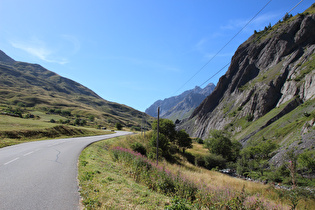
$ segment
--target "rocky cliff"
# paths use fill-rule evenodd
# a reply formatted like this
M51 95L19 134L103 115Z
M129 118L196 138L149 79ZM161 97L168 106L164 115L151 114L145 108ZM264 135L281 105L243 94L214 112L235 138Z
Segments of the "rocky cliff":
M315 8L314 5L302 14L281 21L272 27L256 33L252 36L238 48L231 60L231 64L226 74L221 77L215 89L194 111L188 120L186 120L179 125L178 129L184 128L192 136L206 138L212 129L226 130L232 132L234 138L240 141L245 146L249 140L253 141L266 136L270 139L279 139L278 143L283 143L293 138L303 139L300 134L302 126L314 115L315 79ZM292 132L285 132L279 134L279 129L285 128L290 131L289 126L293 127ZM296 113L295 118L288 118L286 124L283 119L289 116L288 113ZM276 126L278 130L271 134L265 130L270 129ZM297 125L292 123L301 117L301 122ZM308 113L308 118L303 116L303 112ZM314 126L314 122L311 122L310 128ZM314 132L314 129L309 129L309 132ZM299 134L295 135L293 131Z
M177 96L170 97L163 100L159 100L154 103L144 112L154 117L157 117L157 108L160 107L160 117L170 119L174 121L177 119L181 120L190 116L194 109L214 90L215 86L212 82L203 89L197 86L194 89L188 90Z

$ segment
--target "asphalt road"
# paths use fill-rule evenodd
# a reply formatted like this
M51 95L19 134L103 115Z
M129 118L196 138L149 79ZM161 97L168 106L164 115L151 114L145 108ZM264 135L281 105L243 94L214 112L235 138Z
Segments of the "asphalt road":
M26 143L7 147L0 149L0 210L33 210L38 209L42 210L46 209L63 210L79 209L79 200L80 198L78 190L77 173L77 164L78 158L81 152L85 147L93 142L118 136L132 134L129 132L125 132L119 131L113 134L99 136L49 140Z

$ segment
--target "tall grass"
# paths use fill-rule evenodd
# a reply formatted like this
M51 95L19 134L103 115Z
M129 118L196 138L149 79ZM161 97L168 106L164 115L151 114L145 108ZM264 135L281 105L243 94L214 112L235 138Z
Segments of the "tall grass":
M183 200L192 208L223 209L286 209L286 206L281 205L277 205L264 199L257 194L251 195L246 191L245 187L240 191L234 190L228 187L225 187L209 185L199 180L192 180L184 174L179 171L175 173L167 169L165 166L157 165L149 160L144 156L129 149L118 147L114 147L111 151L112 157L114 161L124 164L128 168L129 174L135 181L146 185L150 189L166 195L179 198Z

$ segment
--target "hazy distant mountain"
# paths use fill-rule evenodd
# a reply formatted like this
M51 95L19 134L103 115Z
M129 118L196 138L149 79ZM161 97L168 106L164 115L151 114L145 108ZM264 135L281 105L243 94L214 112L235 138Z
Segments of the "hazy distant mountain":
M8 56L0 49L0 112L2 107L15 106L21 106L28 109L45 111L50 109L69 110L75 115L79 115L82 117L95 116L95 122L107 126L113 126L118 122L125 126L140 126L143 117L147 123L151 121L149 116L128 106L105 100L88 88L70 79L61 76L39 65L16 61Z
M203 89L197 86L194 89L188 90L177 96L170 97L163 100L159 100L154 103L148 108L144 112L154 117L157 117L157 108L160 107L160 117L170 119L174 121L178 118L180 120L190 116L194 109L214 90L215 86L212 82Z

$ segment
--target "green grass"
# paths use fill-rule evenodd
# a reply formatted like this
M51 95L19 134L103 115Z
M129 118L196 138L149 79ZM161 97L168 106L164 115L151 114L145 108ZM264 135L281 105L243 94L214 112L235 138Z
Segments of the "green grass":
M82 127L76 126L64 125L56 123L49 123L42 120L29 119L25 119L21 118L8 116L4 115L0 115L0 148L3 147L22 143L26 142L42 140L56 138L66 138L83 136L102 135L107 134L112 132L91 128Z
M137 183L131 178L127 170L124 166L113 161L108 151L108 146L119 139L110 139L92 145L84 150L81 154L79 161L79 170L80 192L83 199L82 202L86 209L164 209L165 205L169 203L171 198L152 191L145 186Z
M15 117L8 116L4 115L0 115L0 131L8 131L27 130L36 130L46 128L50 128L55 126L56 125L52 123L48 123L41 120L30 119L26 119Z
M39 111L30 111L30 113L36 116L39 116L40 118L40 120L48 122L49 121L52 119L54 119L56 121L63 120L67 120L67 118L56 114L46 114L45 112Z
M313 116L313 114L309 114L311 115L307 117L303 114L306 113L313 113L314 111L315 103L315 99L313 99L299 106L295 109L289 113L279 119L267 127L263 129L250 138L253 139L258 139L263 136L268 139L273 139L275 142L281 144L282 140L286 138L291 140L288 142L286 142L286 144L290 144L294 141L300 140L301 136L300 132L303 125L308 121L312 120Z
M296 81L300 81L307 75L312 71L314 70L315 66L315 54L313 54L311 58L310 60L309 58L309 61L304 63L301 67L301 69L302 69L294 80Z

